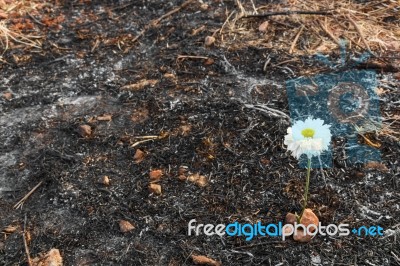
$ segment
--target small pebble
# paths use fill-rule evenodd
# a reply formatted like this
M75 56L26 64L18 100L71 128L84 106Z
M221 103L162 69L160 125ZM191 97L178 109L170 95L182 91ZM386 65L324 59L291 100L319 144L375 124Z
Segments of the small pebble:
M300 223L307 227L311 224L315 224L318 228L319 223L319 219L314 213L311 209L305 209L302 216L300 220ZM294 235L293 234L293 238L295 241L302 242L307 242L311 241L314 236L313 234L308 234L301 229L298 229ZM311 230L311 232L313 232L317 229L313 229L315 230Z
M311 209L305 209L302 216L300 220L300 223L306 226L306 227L311 224L317 225L317 227L319 223L319 219L314 213Z

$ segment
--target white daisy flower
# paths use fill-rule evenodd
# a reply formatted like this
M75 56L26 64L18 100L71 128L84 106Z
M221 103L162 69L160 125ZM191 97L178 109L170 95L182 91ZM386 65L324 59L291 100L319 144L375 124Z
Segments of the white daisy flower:
M308 118L304 121L296 121L292 127L287 128L287 134L284 140L284 144L287 145L287 149L291 151L293 156L299 159L302 154L306 154L309 160L314 156L319 156L323 151L328 150L331 139L330 125L324 125L324 121L320 119L314 119Z

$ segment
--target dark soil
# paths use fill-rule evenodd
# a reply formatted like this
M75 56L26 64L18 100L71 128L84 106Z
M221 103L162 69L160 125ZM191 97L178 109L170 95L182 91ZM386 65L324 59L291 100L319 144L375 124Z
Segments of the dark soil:
M293 57L274 50L255 48L233 50L220 46L204 47L204 39L220 28L226 18L226 10L236 9L234 1L205 1L209 9L203 10L197 1L150 28L135 42L131 41L151 21L180 5L183 1L93 1L89 5L77 0L58 5L53 14L65 14L61 29L47 29L42 51L17 49L9 50L3 56L10 63L2 65L1 91L12 91L13 99L0 99L0 170L0 228L12 225L18 228L15 232L6 234L0 239L0 265L27 265L22 233L25 216L31 237L29 245L32 258L52 248L59 248L66 265L193 265L191 254L203 255L229 265L399 265L400 247L400 225L399 142L388 136L380 136L382 159L389 171L347 165L343 154L344 139L338 138L334 141L334 168L324 170L325 180L318 168L312 171L310 208L314 210L323 224L349 223L351 227L380 225L385 231L385 237L359 237L352 234L345 237L318 236L309 243L300 243L275 237L258 237L248 242L243 237L187 236L188 222L194 218L199 223L226 224L237 221L244 223L279 223L288 212L300 211L305 177L305 172L284 148L283 139L289 125L287 120L247 108L243 104L268 103L269 107L289 113L284 83L294 75L284 68L262 69L268 56L273 65ZM207 177L208 185L204 187L178 179L180 166ZM160 168L164 174L160 182L162 195L149 192L149 171ZM386 89L395 93L399 86L389 73L380 73L379 80L386 80ZM399 100L399 94L388 93L381 96L382 109ZM29 197L19 210L12 206L41 181L42 185ZM132 223L136 228L128 233L121 233L118 223L122 219ZM156 80L155 84L132 90L123 88L144 80ZM131 148L138 136L162 136ZM88 124L94 132L88 136L79 135L78 126ZM301 66L289 66L295 70L310 65L310 58L300 58ZM138 148L146 154L141 162L135 162L134 156ZM97 182L105 174L111 179L109 187ZM105 114L112 115L112 121L102 121L97 118ZM210 58L179 58L180 54ZM15 61L29 54L30 60ZM191 34L203 25L205 30Z

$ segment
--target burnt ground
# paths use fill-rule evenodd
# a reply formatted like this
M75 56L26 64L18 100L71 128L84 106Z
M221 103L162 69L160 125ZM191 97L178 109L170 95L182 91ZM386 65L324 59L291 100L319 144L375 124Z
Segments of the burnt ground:
M318 236L309 243L302 243L271 237L256 237L248 242L243 237L187 236L187 223L195 218L200 223L258 222L273 223L283 221L287 212L300 211L305 173L282 145L289 122L281 117L274 117L257 110L246 108L244 104L268 103L269 107L289 113L284 81L296 75L282 67L263 69L266 58L270 57L272 66L296 56L271 49L249 47L239 50L219 45L204 47L204 38L220 29L226 18L226 10L236 9L234 1L205 1L209 8L202 8L197 1L150 28L135 42L131 41L152 19L156 19L179 5L182 1L94 1L90 4L74 1L60 5L52 12L66 16L59 29L47 29L42 50L12 49L3 55L7 63L2 64L1 91L12 91L13 99L0 99L0 162L0 227L15 226L16 231L2 235L0 242L0 265L27 265L22 233L26 216L26 229L30 234L29 248L32 257L52 248L59 249L66 265L193 265L191 255L198 254L221 261L223 265L396 265L400 263L399 224L400 213L399 172L399 141L388 135L378 137L383 163L388 169L367 169L362 165L346 165L343 149L345 140L339 137L334 140L334 168L324 170L325 182L320 170L312 170L310 207L316 212L323 224L349 223L351 227L379 225L385 229L385 237L328 237ZM382 110L388 112L389 102L399 101L398 84L391 73L380 72L378 77L388 92L381 96ZM203 187L178 179L180 166L206 177L209 184ZM164 174L161 180L162 195L149 192L149 171L160 168ZM42 180L41 186L27 199L22 208L14 209L13 205ZM131 222L136 228L130 232L121 233L118 223L122 219ZM299 65L288 65L294 69L307 67L314 61L307 57L298 57ZM85 124L91 126L93 133L86 137L79 133L78 127ZM133 146L139 136L161 136L156 139ZM136 84L150 79L150 85L126 88L126 84ZM105 175L110 177L110 185L106 186L97 180ZM138 148L145 153L142 160L133 160ZM179 55L191 55L197 58L183 58ZM103 119L105 114L113 116L111 120ZM204 24L204 29L192 34Z

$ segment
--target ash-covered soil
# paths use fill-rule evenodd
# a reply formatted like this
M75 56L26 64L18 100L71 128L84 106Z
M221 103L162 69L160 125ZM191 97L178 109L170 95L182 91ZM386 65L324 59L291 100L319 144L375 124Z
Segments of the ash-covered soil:
M3 234L0 240L0 265L27 265L22 233L26 216L25 228L30 234L29 248L32 258L55 247L59 249L66 265L193 265L191 255L203 255L227 265L399 265L400 243L399 142L389 135L379 137L382 162L387 168L368 169L362 165L347 166L344 150L345 138L336 138L333 144L334 168L312 171L309 206L315 211L323 224L349 223L351 227L380 225L385 231L385 237L360 237L353 235L342 237L318 236L309 243L300 243L275 237L256 237L249 242L242 237L188 236L188 221L195 218L198 223L227 224L237 221L244 223L277 223L284 220L286 213L300 210L306 171L297 167L297 161L287 153L282 141L290 121L245 106L245 104L263 104L289 114L285 81L296 76L296 68L308 67L312 60L308 57L297 58L302 64L262 69L266 60L275 65L295 57L275 50L249 47L239 51L216 45L206 47L203 40L220 29L227 16L226 10L236 9L234 1L203 1L207 7L196 1L150 28L149 23L183 3L175 1L94 1L90 4L75 0L57 6L53 12L66 16L61 28L48 31L41 51L18 49L9 50L3 55L8 63L3 63L0 87L2 93L11 92L13 97L0 99L0 169L0 228L15 226L15 231ZM391 102L399 102L399 83L390 73L382 72L377 76L387 92L381 95L381 109L387 112ZM158 169L162 170L160 195L149 190L149 172ZM196 173L207 178L204 186L182 179ZM17 209L12 207L40 181L40 187ZM122 233L119 226L120 219L128 221L135 227L131 232ZM136 42L131 41L145 26L149 29ZM110 177L109 185L99 182L104 176ZM80 130L81 125L90 126L91 133Z

